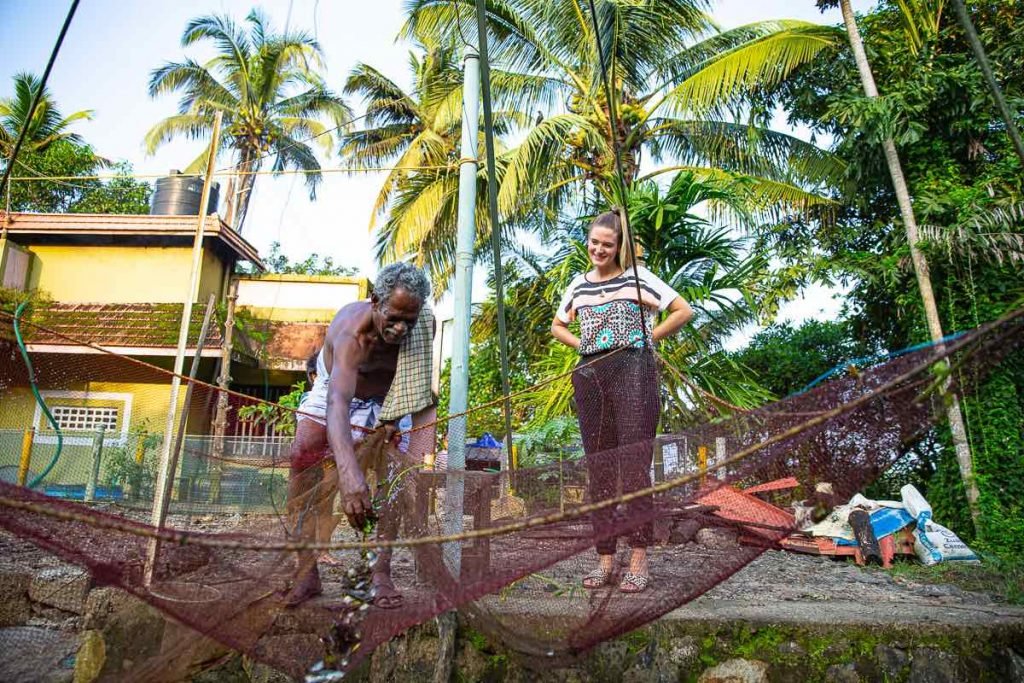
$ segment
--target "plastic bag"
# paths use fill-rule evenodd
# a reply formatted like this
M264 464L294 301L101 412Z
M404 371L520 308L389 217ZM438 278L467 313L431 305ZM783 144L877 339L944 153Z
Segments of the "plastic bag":
M931 565L945 561L978 562L978 557L954 532L932 520L932 507L914 486L908 484L901 489L905 509L916 519L916 527L913 533L915 538L914 547L919 560L926 565Z

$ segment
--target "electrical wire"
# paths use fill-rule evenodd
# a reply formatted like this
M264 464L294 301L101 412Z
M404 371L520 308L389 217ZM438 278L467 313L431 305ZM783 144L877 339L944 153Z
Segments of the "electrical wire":
M411 166L345 167L336 167L316 169L297 169L242 171L220 170L214 171L213 177L229 175L245 176L250 175L260 176L265 175L283 176L288 175L303 175L344 173L348 174L365 172L366 173L399 171L403 170L412 172L429 171L454 170L458 168L458 164L447 164L445 165ZM9 180L22 182L106 180L123 179L153 179L166 177L168 173L132 173L128 174L97 174L81 176L23 176L13 177ZM181 174L185 176L191 176L194 174Z
M617 105L611 83L608 76L597 17L597 11L594 0L589 0L592 21L594 29L594 38L598 54L599 63L609 111L610 131L617 179L619 184L622 213L619 218L623 223L622 227L626 234L636 293L644 346L653 346L653 340L648 339L648 332L643 310L642 295L636 256L636 243L629 225L628 210L628 190L622 165L620 147L618 137L618 124Z
M25 138L38 105L42 98L49 77L78 6L81 0L73 0L61 29L39 83L39 87L28 110L24 126L20 132L0 181L0 188L7 187L8 199L10 195L10 183L14 165Z

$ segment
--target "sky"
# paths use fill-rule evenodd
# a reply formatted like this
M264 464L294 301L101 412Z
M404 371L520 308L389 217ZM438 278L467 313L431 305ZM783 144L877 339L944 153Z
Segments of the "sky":
M265 0L261 3L250 0L81 0L80 4L47 85L65 115L82 109L94 109L94 118L74 127L105 158L130 161L137 173L162 173L187 166L200 153L203 142L174 141L147 157L143 145L144 135L156 122L176 112L177 96L171 95L153 99L148 96L148 80L153 68L188 55L201 61L213 53L198 47L183 49L179 40L189 19L209 13L226 13L241 22L252 7L260 6L277 29L288 27L312 32L325 52L327 85L339 92L350 69L360 61L371 65L406 87L408 44L395 40L404 21L403 0ZM369 228L372 206L381 178L379 174L327 174L319 189L317 201L311 201L300 177L259 177L243 235L265 256L272 242L279 241L285 254L298 261L313 253L332 257L336 263L356 267L368 277L376 271ZM71 0L0 0L0 45L4 46L0 67L0 93L10 94L13 75L24 70L41 75ZM786 18L832 23L841 21L837 9L821 15L812 0L721 0L713 3L712 15L722 28L728 28L760 20ZM813 286L799 299L784 306L782 319L830 318L840 307L832 292ZM336 156L320 159L324 168L341 165ZM854 0L855 11L867 11L873 2ZM360 102L350 102L358 115Z

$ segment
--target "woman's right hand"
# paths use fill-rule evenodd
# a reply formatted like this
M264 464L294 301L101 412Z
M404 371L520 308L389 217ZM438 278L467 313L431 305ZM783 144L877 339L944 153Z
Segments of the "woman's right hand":
M553 337L562 343L574 349L578 349L581 341L569 330L568 325L556 317L552 322L551 331Z

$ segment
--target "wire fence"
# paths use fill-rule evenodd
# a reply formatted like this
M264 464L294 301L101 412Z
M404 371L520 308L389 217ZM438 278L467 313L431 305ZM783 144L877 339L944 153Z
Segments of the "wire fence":
M238 437L186 436L175 471L171 512L182 514L278 513L286 505L289 437ZM62 453L55 467L37 489L45 495L71 501L91 503L115 503L122 506L144 509L151 509L164 436L151 433L123 433L100 429L66 431ZM0 429L0 481L24 486L45 468L55 452L56 439L52 432L28 429Z

